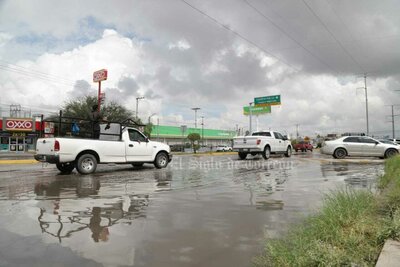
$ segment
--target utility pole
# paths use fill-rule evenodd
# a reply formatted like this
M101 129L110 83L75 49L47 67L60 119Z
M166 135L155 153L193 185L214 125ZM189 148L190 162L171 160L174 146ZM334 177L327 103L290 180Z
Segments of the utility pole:
M394 107L396 106L400 106L398 105L388 105L386 106L391 106L391 115L388 115L392 118L391 121L388 121L392 123L392 136L394 140L395 138L395 118L396 116L400 116L400 114L395 115L394 112Z
M299 137L299 128L300 124L296 124L296 132L297 140Z
M139 118L138 113L138 106L139 100L146 98L142 96L143 97L136 97L136 119L138 119Z
M367 80L367 74L364 74L364 87L356 88L359 89L364 89L365 93L366 105L366 124L367 132L367 136L369 136L369 120L368 103L368 97Z
M365 90L366 104L366 116L367 132L367 136L369 136L369 120L368 103L368 98L367 81L366 82L367 77L365 73L364 76L364 86Z

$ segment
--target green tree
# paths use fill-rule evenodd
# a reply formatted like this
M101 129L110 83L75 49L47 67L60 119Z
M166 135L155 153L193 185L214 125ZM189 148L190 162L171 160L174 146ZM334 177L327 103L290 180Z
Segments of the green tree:
M152 127L153 129L153 125L150 121L148 124L147 123L144 129L144 132L143 133L149 138L151 137Z
M187 136L188 140L190 140L192 147L194 151L194 153L196 153L196 149L198 145L198 141L202 138L200 138L200 134L196 133L191 133ZM195 143L197 140L197 146Z
M93 105L98 103L97 96L86 96L86 97L78 99L71 100L65 103L62 109L63 117L69 117L81 119L86 120L90 120L90 117ZM128 119L132 119L136 123L139 125L145 125L141 119L134 117L132 112L123 106L115 102L104 104L101 105L101 113L108 121L113 122L122 122ZM152 128L152 124L149 124L144 127L143 131L145 135L149 137L151 133ZM81 127L81 131L85 131L90 132L90 126L86 122L79 126ZM70 131L70 126L66 124L62 126L61 132L65 134L66 132ZM46 118L47 120L58 121L58 114L54 114ZM58 126L56 124L56 129Z
M97 97L93 96L86 96L85 98L72 100L66 103L63 108L63 116L70 117L75 117L85 119L90 119L91 110L93 105L97 104ZM115 102L110 103L101 105L101 113L106 117L108 121L121 122L129 118L133 118L133 113L123 106ZM143 124L140 122L136 121L139 124Z

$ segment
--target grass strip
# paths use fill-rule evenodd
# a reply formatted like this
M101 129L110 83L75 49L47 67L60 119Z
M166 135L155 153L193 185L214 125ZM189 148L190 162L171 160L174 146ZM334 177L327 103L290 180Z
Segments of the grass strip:
M260 267L265 266L375 266L385 240L389 238L399 240L400 234L400 156L386 161L385 166L385 173L378 181L379 193L374 193L367 191L344 189L335 191L325 195L321 210L316 214L309 217L300 225L294 226L283 239L266 239L264 253L254 259L254 266Z

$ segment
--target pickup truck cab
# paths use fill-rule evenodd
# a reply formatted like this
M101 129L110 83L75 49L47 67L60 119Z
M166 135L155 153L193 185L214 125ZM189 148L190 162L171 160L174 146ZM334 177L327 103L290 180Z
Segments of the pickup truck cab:
M233 138L233 151L238 152L239 158L243 160L250 154L254 156L258 154L262 155L264 159L268 159L271 154L283 154L287 157L290 157L292 153L292 147L291 143L285 135L284 137L281 133L274 131L262 131L258 132L254 132L251 136L241 136Z
M298 151L307 152L307 150L313 151L313 145L310 144L310 143L303 141L302 141L298 142L299 143L293 145L295 151L298 152Z
M39 138L37 141L35 159L39 161L55 164L62 173L71 173L75 167L80 174L89 174L95 172L98 164L106 163L131 164L135 167L141 166L145 163L150 163L154 164L156 168L165 168L172 159L169 146L159 142L155 142L150 140L136 128L129 127L125 127L118 125L111 125L111 129L117 130L117 134L111 134L107 133L105 125L101 125L101 134L99 139L87 139L74 136L65 137Z

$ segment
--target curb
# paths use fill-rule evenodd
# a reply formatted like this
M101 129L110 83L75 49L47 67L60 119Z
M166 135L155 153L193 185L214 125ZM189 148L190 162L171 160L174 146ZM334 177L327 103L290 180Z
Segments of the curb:
M387 240L384 245L377 262L376 267L395 267L400 265L400 242L393 240Z
M0 165L11 164L31 164L40 163L34 159L20 159L18 160L0 160Z

